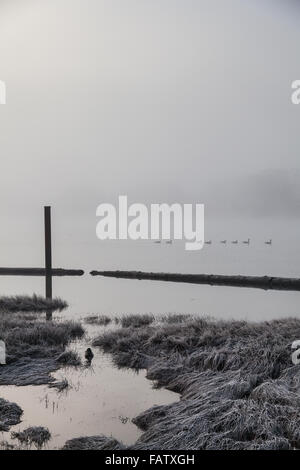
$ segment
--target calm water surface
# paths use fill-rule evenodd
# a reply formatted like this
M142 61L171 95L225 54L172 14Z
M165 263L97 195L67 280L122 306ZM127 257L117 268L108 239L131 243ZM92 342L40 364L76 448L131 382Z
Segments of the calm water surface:
M199 252L185 252L183 242L157 245L150 241L138 242L100 242L94 239L79 242L65 235L60 237L60 243L54 242L54 266L85 269L86 275L81 278L56 278L53 284L54 294L68 300L70 308L56 317L79 320L90 314L123 315L127 313L163 313L174 312L213 316L217 318L235 318L253 320L269 319L299 315L300 292L267 292L255 289L204 286L184 284L91 277L87 274L93 269L108 270L118 269L191 273L267 275L300 277L300 256L298 247L300 238L300 226L298 222L275 221L271 224L249 222L227 225L226 231L212 225L206 230L206 239L212 239L212 243ZM13 429L23 429L30 425L48 425L53 437L48 447L58 449L68 438L99 434L112 435L127 444L134 442L141 433L130 420L139 413L155 404L171 403L179 398L177 394L164 390L154 390L142 370L139 374L125 370L117 370L112 364L110 356L95 350L95 357L91 368L61 369L53 375L59 380L67 378L72 387L66 392L60 393L46 386L28 387L0 387L0 396L17 402L24 410L23 422ZM2 266L41 266L43 258L42 238L34 243L2 243ZM0 295L44 293L44 281L40 278L16 278L2 277ZM82 357L92 338L103 331L103 327L88 326L86 338L72 345ZM231 245L232 239L246 240L251 237L250 247L243 244ZM272 246L265 245L264 241L273 238ZM220 239L228 239L227 245L220 245ZM3 436L6 440L10 435L4 432Z
M183 242L175 242L171 245L154 243L150 241L117 241L101 242L96 239L91 225L89 233L90 239L86 236L76 237L76 231L70 232L63 230L54 235L53 248L53 266L58 267L83 268L86 274L83 278L55 278L53 284L54 294L66 299L70 305L70 311L74 317L91 313L119 314L151 312L155 313L180 312L211 315L217 317L256 320L298 315L300 292L266 292L256 289L206 286L147 281L127 280L97 277L93 278L88 274L91 270L112 270L116 269L192 273L266 275L300 277L300 223L295 220L254 221L246 220L206 224L206 239L212 239L212 245L206 245L203 250L192 252L185 251ZM29 236L28 242L6 242L1 244L1 265L6 266L41 266L43 262L43 239L41 235L34 244ZM44 293L44 282L42 278L17 278L1 277L0 294L31 293ZM264 241L273 238L272 246L265 245ZM249 237L251 241L249 246L241 243ZM227 245L220 244L221 239L227 239ZM239 240L238 246L230 243L235 239Z
M18 403L24 411L22 418L22 423L12 427L10 431L17 431L25 429L29 426L45 426L49 428L52 438L47 447L51 449L60 448L67 440L75 437L99 435L113 436L125 444L133 444L142 432L130 421L141 412L156 404L168 404L179 399L178 395L165 389L155 390L151 381L145 379L145 371L120 370L113 366L110 356L102 353L96 347L93 351L95 356L90 367L68 368L60 369L52 375L59 381L65 379L69 382L70 388L61 392L47 386L27 386L23 387L7 386L0 387L0 397ZM76 350L83 359L85 350L90 344L90 337L101 333L104 328L88 326L85 340L71 344L71 349ZM2 433L3 439L15 444L10 438L10 433Z

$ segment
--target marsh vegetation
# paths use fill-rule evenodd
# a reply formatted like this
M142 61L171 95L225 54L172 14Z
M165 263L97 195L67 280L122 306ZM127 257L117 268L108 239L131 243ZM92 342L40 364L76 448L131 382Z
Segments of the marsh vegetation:
M78 358L71 352L66 353L64 348L73 340L83 336L84 331L80 323L70 322L62 322L60 323L41 321L32 318L28 319L17 314L8 314L0 312L0 325L1 339L5 341L7 354L7 365L0 367L0 385L35 385L48 383L52 380L49 373L57 369L62 365L78 365Z
M0 312L37 312L41 313L47 311L60 311L64 310L68 306L67 302L59 298L52 299L48 299L44 297L34 295L32 296L12 296L0 297Z
M23 412L21 408L15 403L8 402L8 401L1 398L0 399L0 432L7 431L8 431L10 427L20 422L20 418Z
M84 331L80 323L72 322L62 322L58 323L43 320L37 313L51 306L51 311L55 305L58 310L67 304L61 300L49 301L35 296L31 297L6 297L0 299L0 339L4 341L6 346L6 365L0 366L0 385L35 385L46 384L54 381L50 373L63 366L72 366L80 364L80 360L74 351L65 351L67 345L73 340L84 336ZM18 405L0 398L0 431L8 431L11 426L19 423L23 411ZM39 439L47 434L41 432L42 427L28 429L25 434L15 434L15 438L20 440L24 438L27 444L41 445Z
M112 320L109 316L105 315L90 315L86 317L85 317L84 321L88 324L93 325L105 326L109 324Z
M36 427L31 427L27 428L23 431L17 432L11 432L11 438L17 440L21 446L25 446L30 448L33 444L37 449L41 449L51 438L51 435L48 429L40 426Z
M115 438L98 435L77 437L66 442L64 449L148 449L152 450L199 449L300 449L300 367L291 362L291 343L300 338L300 320L292 318L254 323L243 321L226 321L181 314L170 314L162 316L132 314L119 317L110 317L103 315L90 315L86 321L91 325L106 326L113 322L114 328L98 330L101 334L93 340L93 347L111 355L117 368L144 369L156 388L163 387L179 394L181 399L165 405L153 406L134 417L132 421L143 432L134 444L126 446ZM0 368L0 384L28 385L33 384L50 384L59 392L71 387L66 378L53 383L50 373L60 367L81 365L81 360L77 353L66 348L71 341L85 335L81 323L45 321L36 313L9 313L2 311L0 315L0 331L7 348L7 365ZM0 429L7 432L11 426L20 422L22 409L15 404L0 398ZM13 437L24 446L39 445L38 435L47 437L48 433L31 431L44 429L38 426L15 432ZM3 449L12 444L3 442ZM31 436L37 436L36 443Z
M185 321L180 317L180 322L165 321L151 325L130 325L103 333L93 344L112 354L115 363L118 367L147 368L147 376L158 387L166 387L181 394L181 401L165 406L155 406L137 416L133 422L145 432L131 448L138 449L300 449L299 423L300 419L300 368L291 362L291 343L300 337L300 320L294 318L257 323L250 323L243 321L216 321L204 318L187 317Z

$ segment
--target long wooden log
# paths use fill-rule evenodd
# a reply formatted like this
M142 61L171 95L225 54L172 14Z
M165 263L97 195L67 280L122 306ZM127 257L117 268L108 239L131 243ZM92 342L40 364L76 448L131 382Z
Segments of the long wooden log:
M2 267L0 270L0 275L7 276L46 276L46 268L12 268ZM72 269L53 268L51 271L51 276L81 276L84 274L84 270Z
M300 291L300 278L288 278L264 276L218 275L204 274L190 274L168 273L159 273L135 271L93 271L89 274L93 276L102 276L128 279L149 280L176 282L199 284L203 284L238 287L257 288L268 290L277 290Z

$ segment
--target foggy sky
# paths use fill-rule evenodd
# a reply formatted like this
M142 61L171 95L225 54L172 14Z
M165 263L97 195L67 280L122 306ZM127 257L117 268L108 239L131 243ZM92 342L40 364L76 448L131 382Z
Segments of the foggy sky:
M42 205L51 203L65 217L94 216L97 205L102 202L115 202L119 194L125 194L135 202L200 202L213 212L228 210L234 215L297 215L299 210L299 138L300 108L291 104L291 82L300 78L299 50L300 38L299 22L300 10L297 2L284 0L121 0L0 0L0 78L7 84L7 104L0 107L0 215L1 219L38 214Z

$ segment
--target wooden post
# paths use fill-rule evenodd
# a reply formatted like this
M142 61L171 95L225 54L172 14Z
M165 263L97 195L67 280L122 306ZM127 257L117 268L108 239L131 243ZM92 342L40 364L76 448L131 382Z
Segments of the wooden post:
M44 215L45 237L45 286L46 298L52 299L52 258L51 235L51 206L44 206Z

